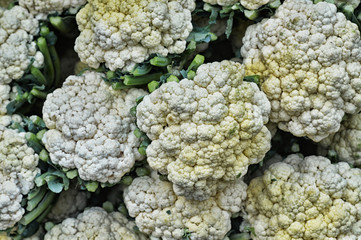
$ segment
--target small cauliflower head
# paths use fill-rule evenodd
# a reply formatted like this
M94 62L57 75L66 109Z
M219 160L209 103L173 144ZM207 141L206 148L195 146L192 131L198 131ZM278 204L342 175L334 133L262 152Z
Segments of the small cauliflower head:
M183 239L184 232L190 232L190 240L214 240L223 239L226 234L231 228L231 224L230 219L232 214L240 211L243 206L243 202L246 197L246 190L247 186L240 178L233 182L223 183L226 185L216 195L204 201L188 200L184 197L176 195L172 188L172 183L167 181L161 181L156 172L152 172L151 176L141 177L135 179L130 186L125 189L124 194L124 202L131 217L135 217L135 221L140 231L146 234L166 240Z
M150 54L159 54L166 57L169 53L181 54L185 49L186 45L186 39L192 30L191 13L195 7L195 0L126 0L122 1L114 0L89 0L87 5L79 11L76 17L80 32L80 36L76 39L75 46L75 50L78 54L81 61L94 68L98 68L100 63L104 63L110 70L121 69L128 71L132 70L136 63L140 63L147 59Z
M43 109L43 118L46 125L49 129L44 135L43 140L53 162L67 169L77 168L81 179L113 183L118 182L124 174L130 170L136 161L144 158L138 153L139 141L133 133L135 127L135 119L130 114L130 108L134 106L137 97L145 95L145 91L138 89L133 89L121 91L115 91L103 81L104 74L89 71L80 76L71 75L67 78L62 87L47 96Z
M41 170L37 168L38 160L38 156L33 149L27 146L27 142L25 138L25 132L21 132L8 128L12 120L18 120L19 116L13 115L15 116L1 116L0 119L0 231L14 226L22 217L25 211L21 205L22 198L34 187L34 181L35 177Z
M64 11L70 8L78 8L85 4L88 1L84 0L19 0L19 5L25 8L27 8L32 15L36 16L37 19L43 19L45 20L49 14L56 13L60 14Z
M339 159L348 163L354 166L359 167L361 166L361 113L350 116L347 116L346 120L341 123L341 127L339 131L322 140L320 143L321 146L330 150L334 150L337 154Z
M144 236L136 234L133 229L135 226L134 222L130 221L119 212L114 212L108 213L103 209L99 207L93 207L87 209L75 218L67 218L61 223L53 227L44 237L45 240L76 240L81 239L88 240L86 239L123 240L145 240Z
M255 231L254 240L280 239L327 240L334 239L357 240L361 235L361 169L351 168L348 163L344 162L333 164L327 158L319 156L311 156L304 158L295 154L289 156L282 162L272 164L263 176L253 179L250 183L247 190L246 210L248 219Z
M240 2L242 6L243 6L248 9L253 10L257 9L262 6L272 1L273 0L203 0L203 2L211 4L217 4L223 6L230 6Z
M16 80L21 78L30 64L34 65L36 67L41 67L43 63L44 58L41 52L37 50L35 41L33 41L34 35L38 34L39 30L39 22L24 8L19 6L15 6L8 10L0 7L0 84L4 85L9 84L12 80Z
M152 141L146 150L148 164L163 175L168 175L168 179L173 183L176 194L185 196L189 199L205 200L217 191L217 181L231 181L246 174L249 165L260 162L270 147L271 134L265 125L268 120L270 105L264 93L260 91L255 83L243 81L244 73L244 67L240 63L229 61L221 61L202 65L198 68L194 80L183 79L179 83L173 82L164 84L145 98L137 107L137 125Z
M335 5L330 3L322 2L315 4L308 0L286 0L277 10L274 16L248 28L244 37L241 52L243 57L247 75L260 75L261 79L262 89L266 94L271 103L272 109L269 121L277 123L280 129L291 132L294 136L306 136L317 142L338 130L344 113L354 114L361 109L361 47L360 34L357 25L348 21L342 13L338 13Z

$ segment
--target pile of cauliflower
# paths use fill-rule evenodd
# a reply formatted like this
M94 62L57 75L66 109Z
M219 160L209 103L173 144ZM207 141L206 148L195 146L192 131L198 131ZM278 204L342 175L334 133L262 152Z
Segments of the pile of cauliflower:
M361 236L361 73L360 1L262 0L69 0L65 1L20 0L0 3L0 239L41 239L174 240L360 240ZM14 107L16 101L29 103L27 107ZM62 84L46 85L50 78ZM39 39L49 43L49 49L44 48Z

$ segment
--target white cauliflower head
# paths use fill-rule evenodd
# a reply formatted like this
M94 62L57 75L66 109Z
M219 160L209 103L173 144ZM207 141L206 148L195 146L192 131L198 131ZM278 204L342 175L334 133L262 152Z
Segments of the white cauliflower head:
M342 13L338 13L335 5L330 3L322 2L315 4L308 0L286 0L277 10L275 15L270 18L249 27L243 40L244 45L240 51L243 57L247 75L261 75L262 89L266 94L271 103L272 109L270 117L270 121L277 123L280 129L291 132L294 136L306 136L317 142L339 129L342 118L345 113L355 114L361 107L361 47L360 34L357 25L348 21Z
M7 84L14 80L20 79L23 75L31 63L36 67L42 66L44 58L41 52L37 51L36 44L33 40L34 36L39 32L39 23L26 9L19 6L15 6L9 10L0 8L0 84Z
M25 137L25 132L20 132L7 127L11 122L12 118L17 120L18 116L1 116L0 119L0 230L4 230L13 226L21 219L25 211L21 205L22 198L34 187L34 181L35 177L41 170L37 168L38 160L38 156L32 148L28 147Z
M53 227L44 237L45 240L66 240L89 239L119 240L145 240L144 236L136 234L133 229L135 226L134 222L130 221L119 212L114 212L108 213L103 209L99 207L93 207L87 209L82 213L77 216L77 218L67 218L61 223Z
M154 237L158 237L164 240L182 239L185 232L190 233L190 240L214 240L223 239L226 233L230 230L231 226L230 218L233 213L239 212L242 208L247 186L241 179L231 182L225 183L225 186L214 196L204 201L188 200L184 197L175 195L170 182L160 180L155 171L150 177L140 177L135 179L130 186L125 189L124 194L124 201L131 217L135 217L135 221L141 232L145 233Z
M145 98L137 107L137 125L152 141L146 150L149 166L163 174L167 174L169 179L173 183L176 194L185 196L190 199L205 200L217 191L217 180L231 181L245 174L249 165L260 162L270 147L271 135L266 126L270 109L270 105L264 93L260 91L255 83L243 82L244 68L240 63L229 61L221 61L202 65L198 68L194 80L183 79L179 83L173 82L164 84Z
M304 158L295 154L289 156L282 162L272 164L263 176L253 179L247 189L246 211L248 220L254 228L255 232L254 240L279 239L328 240L334 239L357 240L361 235L361 169L352 168L345 162L333 164L326 158L318 156L311 156Z
M81 32L75 43L75 50L78 54L80 59L91 67L97 68L99 64L104 62L107 67L112 70L119 69L132 70L136 63L140 63L147 59L149 55L155 53L166 56L170 53L174 53L178 54L184 52L186 45L186 39L192 30L191 17L191 12L195 7L195 0L127 0L123 1L111 0L89 0L87 5L79 11L76 17L79 28Z
M43 108L43 118L46 125L50 130L45 133L43 140L53 162L67 169L78 168L79 176L84 180L90 180L102 182L117 183L123 175L129 171L136 161L143 158L138 151L140 142L133 133L135 127L135 119L130 114L130 108L134 106L137 97L145 95L145 91L138 89L133 89L121 91L115 91L103 81L104 74L89 71L80 76L69 76L61 87L48 95Z
M70 8L76 8L80 7L86 3L88 1L84 0L19 0L19 5L23 7L28 9L32 15L36 16L37 19L46 19L48 14L57 13L61 13L66 10Z
M361 165L361 114L354 114L356 115L349 116L341 123L341 127L339 131L322 140L320 143L321 146L330 150L334 150L337 154L339 159L355 166L360 167Z

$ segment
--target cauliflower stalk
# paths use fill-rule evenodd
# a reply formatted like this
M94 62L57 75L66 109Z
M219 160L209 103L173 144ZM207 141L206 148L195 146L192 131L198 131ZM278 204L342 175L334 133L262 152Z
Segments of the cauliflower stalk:
M89 0L87 5L79 11L76 17L79 29L81 32L75 43L75 50L79 55L80 59L89 66L94 68L98 68L100 63L104 63L110 70L123 69L130 72L134 67L136 63L141 63L154 53L164 56L166 56L170 53L180 54L185 50L186 44L186 39L192 30L191 17L191 12L195 7L195 0L163 0L159 1L145 0L127 0L123 1L109 0Z
M291 240L301 239L306 240L315 240L344 239L357 240L361 234L361 169L352 168L345 162L333 164L326 158L318 156L311 156L304 158L295 154L289 156L282 162L272 164L263 176L252 179L247 190L246 210L248 220L254 228L255 233L254 240L278 239Z
M145 240L145 237L140 234L135 233L133 229L135 226L134 222L128 221L128 219L119 212L114 212L108 213L103 209L99 207L93 207L87 209L75 218L67 218L61 223L53 227L44 237L45 240L66 240L89 239L124 240Z
M337 154L338 158L342 161L348 162L350 164L357 167L361 167L361 114L357 114L355 115L349 116L342 122L341 127L339 131L322 140L320 143L321 146L330 150L334 150Z
M146 97L137 107L137 125L152 141L146 150L147 160L150 166L162 174L168 175L168 179L173 183L175 193L190 199L204 200L216 193L219 181L232 181L246 173L249 165L260 162L270 147L271 135L266 126L270 109L270 105L264 93L260 91L254 82L243 82L244 68L239 62L223 61L201 65L197 70L194 81L186 79L176 82L166 83Z
M272 0L203 0L203 2L211 4L217 4L223 6L230 6L240 2L242 6L246 8L251 10L255 10L268 3L274 1Z
M335 5L330 3L322 2L315 4L308 0L286 0L277 10L274 16L248 28L244 37L241 52L243 57L247 75L261 75L261 88L266 94L271 103L272 109L269 121L277 123L280 129L291 132L294 136L306 136L317 142L338 130L344 113L354 114L361 109L361 50L360 33L357 26L346 19L342 13L338 13Z
M154 237L158 237L165 240L183 239L183 234L188 233L190 240L214 240L223 239L231 227L230 219L232 214L241 211L244 198L247 186L241 179L226 184L215 196L203 201L188 200L184 197L176 195L172 188L172 183L160 180L155 171L150 177L140 177L135 179L129 187L124 190L124 201L131 217L135 217L135 221L141 232L145 233Z
M34 182L35 176L41 171L37 167L39 157L32 148L28 147L26 138L25 137L25 132L21 132L8 128L12 120L21 121L21 117L15 115L13 116L1 116L0 119L0 210L0 230L6 230L6 229L14 226L22 217L25 212L21 205L22 200L24 195L28 194L30 190L34 187Z
M43 108L43 118L46 125L49 129L44 135L43 140L53 162L67 169L77 168L81 179L103 182L118 183L122 176L130 170L136 161L143 158L138 151L140 142L133 133L135 127L134 118L130 114L130 109L135 103L135 99L146 94L143 90L135 89L115 91L103 81L104 74L89 71L80 76L69 76L61 87L48 95Z

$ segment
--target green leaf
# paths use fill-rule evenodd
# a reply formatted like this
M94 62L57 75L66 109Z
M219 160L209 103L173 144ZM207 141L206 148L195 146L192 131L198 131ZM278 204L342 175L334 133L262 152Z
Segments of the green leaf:
M63 190L64 186L65 185L57 180L53 180L53 181L48 182L48 186L51 191L55 193L59 193Z

